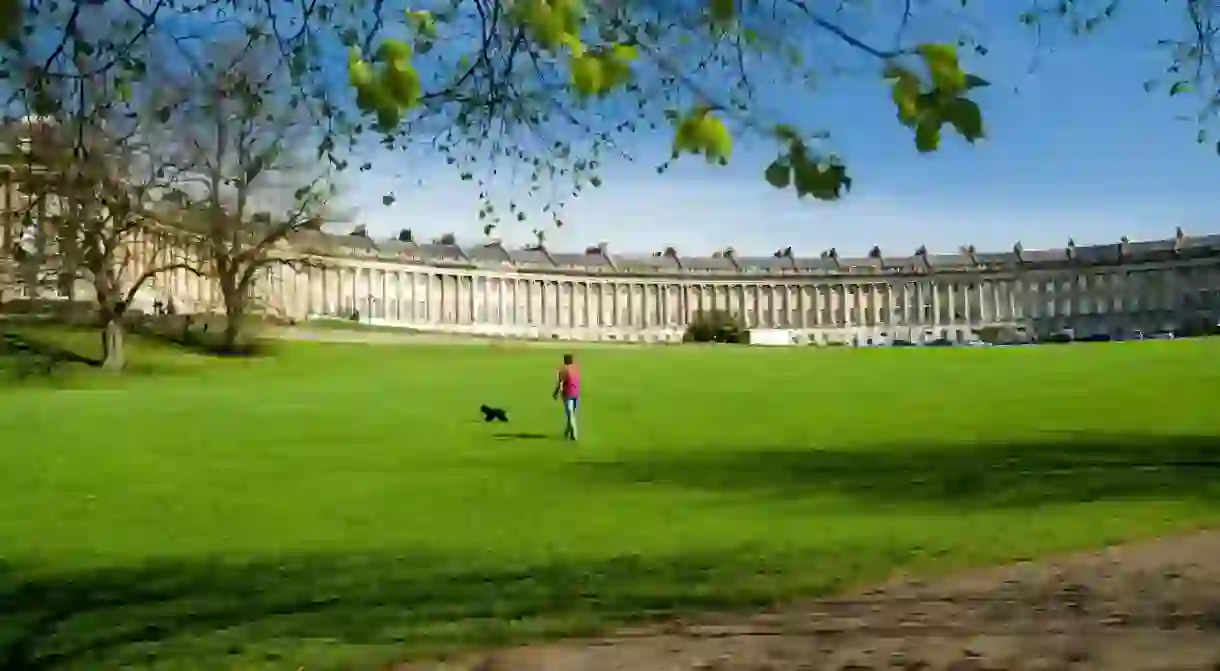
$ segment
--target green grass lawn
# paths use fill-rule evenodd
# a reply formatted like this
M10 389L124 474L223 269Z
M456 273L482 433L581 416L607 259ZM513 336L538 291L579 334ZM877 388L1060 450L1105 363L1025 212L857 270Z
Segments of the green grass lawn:
M298 669L361 668L425 652L539 636L584 633L639 616L758 605L850 587L901 571L938 572L1220 523L1220 339L1004 349L853 350L710 348L592 348L578 351L585 375L581 444L560 442L561 410L549 397L558 349L286 344L274 360L212 360L133 342L131 359L155 373L115 379L80 373L52 386L0 385L0 668ZM511 425L483 425L475 409L483 402L510 410ZM92 347L91 335L59 334L60 341Z

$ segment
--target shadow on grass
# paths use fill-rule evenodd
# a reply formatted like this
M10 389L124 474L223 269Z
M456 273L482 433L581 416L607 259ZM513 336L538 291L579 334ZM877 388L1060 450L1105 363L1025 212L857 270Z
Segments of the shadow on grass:
M101 367L102 361L54 344L31 340L21 333L7 332L0 335L0 370L9 374L18 381L45 380L56 377L63 371L79 366L96 369Z
M766 604L788 595L785 571L797 571L803 593L823 592L875 578L919 552L896 541L894 547L837 547L832 551L788 557L750 551L651 558L626 556L600 562L555 561L533 566L504 566L489 558L429 554L337 556L288 556L254 562L176 561L115 569L53 573L0 565L0 669L30 671L75 668L370 668L409 654L429 654L453 648L504 644L527 637L592 633L604 625L650 617ZM860 448L841 452L787 449L761 449L573 465L587 477L797 499L818 488L855 496L863 503L998 507L1150 497L1220 502L1220 441L1216 438L1067 434L1040 443Z
M493 437L500 440L537 440L549 438L546 434L539 433L523 432L515 432L511 433L505 432L500 432L493 434Z
M733 494L747 494L798 500L815 492L833 492L852 497L864 504L935 504L997 508L1143 498L1220 501L1220 436L1135 436L1086 432L1048 433L1043 441L876 445L840 449L759 448L703 451L573 464L579 473L599 481L647 483Z
M12 571L0 573L0 669L28 671L172 666L176 668L359 668L403 659L404 654L428 655L464 647L505 644L525 638L594 633L608 622L625 622L645 617L773 602L775 594L762 587L735 589L725 583L748 569L721 555L646 561L633 555L601 563L563 563L482 570L440 561L435 557L368 555L343 557L293 556L258 563L170 562L139 567L20 578Z
M151 318L129 324L130 331L150 340L207 356L234 358L248 358L269 356L275 353L273 344L257 338L243 336L237 343L226 344L221 336L223 325L217 327L217 320L206 320L198 319L187 322L188 316L174 318L170 317Z

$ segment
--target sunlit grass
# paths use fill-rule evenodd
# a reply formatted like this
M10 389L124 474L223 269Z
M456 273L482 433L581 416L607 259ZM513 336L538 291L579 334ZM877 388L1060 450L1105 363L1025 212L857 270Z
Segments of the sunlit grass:
M215 360L135 341L131 358L155 374L112 378L92 372L58 389L7 386L1 389L0 556L6 564L0 619L0 658L75 668L348 668L438 648L592 630L643 614L748 606L874 581L897 569L939 571L1198 527L1220 520L1219 340L975 350L766 350L743 348L592 348L576 351L585 374L580 444L559 441L563 413L549 397L559 349L286 344L275 359ZM483 425L476 411L481 402L509 409L510 425Z

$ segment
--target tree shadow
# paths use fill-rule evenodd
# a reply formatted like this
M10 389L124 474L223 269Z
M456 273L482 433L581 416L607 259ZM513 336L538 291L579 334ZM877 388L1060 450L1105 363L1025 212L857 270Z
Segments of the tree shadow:
M0 568L0 669L28 671L73 668L123 668L183 664L192 668L316 668L310 645L326 644L326 658L344 666L402 660L405 653L434 654L457 648L508 644L527 636L593 634L608 622L622 622L689 611L768 603L773 594L713 589L728 571L741 571L740 565L726 569L723 555L690 556L661 561L626 556L598 563L559 561L543 565L481 569L426 555L373 555L336 556L296 555L248 563L217 561L173 561L128 568L24 576L8 567Z
M739 553L711 552L665 557L622 556L602 561L561 559L530 565L423 551L353 555L286 555L254 561L176 560L113 569L49 572L42 568L0 564L0 670L41 671L72 668L318 668L320 658L341 668L381 665L409 653L428 654L449 648L506 644L524 637L593 633L603 624L772 603L780 592L772 579L751 582L742 576L779 575L788 559L763 557L746 549ZM1220 441L1214 437L1119 436L1070 434L1024 443L877 446L838 450L784 449L729 450L574 465L589 478L651 482L716 491L798 498L820 488L855 496L862 502L1005 506L1147 497L1220 501ZM882 576L866 573L902 561L902 547L846 547L796 558L808 591L823 591ZM871 551L888 553L885 562L856 561Z
M550 436L541 433L523 432L498 432L493 434L493 437L499 440L536 440L545 439Z
M834 492L867 503L990 507L997 508L1128 499L1197 500L1220 502L1220 436L1121 435L1091 432L1057 432L1046 434L1041 440L851 446L839 449L795 446L716 449L573 464L585 477L616 482L648 483L717 492L750 494L798 500L817 492Z
M230 358L255 358L275 355L275 344L258 338L245 336L235 343L226 344L221 336L224 323L215 318L201 317L194 315L178 315L155 317L146 316L128 321L128 328L131 332L153 341L179 348L201 355Z
M0 335L0 357L8 357L14 359L17 363L16 369L19 377L40 376L50 376L64 364L81 364L95 369L102 365L102 361L54 344L32 340L19 333L9 332Z

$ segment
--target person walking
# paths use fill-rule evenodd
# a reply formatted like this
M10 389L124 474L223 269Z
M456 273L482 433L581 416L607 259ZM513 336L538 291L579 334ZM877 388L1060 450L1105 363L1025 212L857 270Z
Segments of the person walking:
M564 439L573 441L577 440L577 410L580 392L580 369L575 363L573 354L564 354L563 359L563 366L559 369L555 388L553 392L553 399L558 399L562 393L565 420Z

